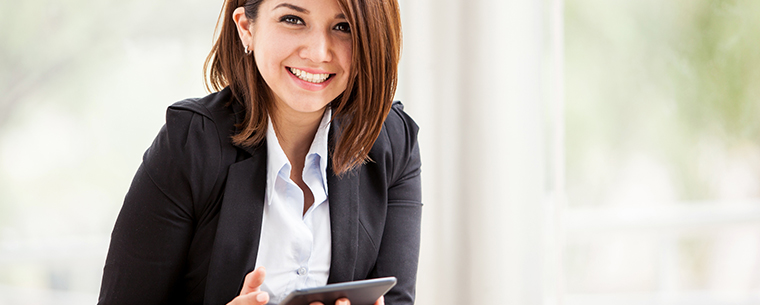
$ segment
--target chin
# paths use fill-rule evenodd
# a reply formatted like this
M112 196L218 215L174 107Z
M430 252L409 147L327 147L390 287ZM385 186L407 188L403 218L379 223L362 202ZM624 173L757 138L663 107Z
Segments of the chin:
M301 103L295 104L290 105L293 109L299 112L309 113L314 112L322 111L332 100L321 99L309 100L305 98L301 98L297 100L302 101Z

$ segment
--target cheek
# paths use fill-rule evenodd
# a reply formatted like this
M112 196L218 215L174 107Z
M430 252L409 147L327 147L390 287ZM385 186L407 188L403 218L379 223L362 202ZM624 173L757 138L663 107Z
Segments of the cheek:
M267 32L263 32L256 36L254 50L257 65L260 71L267 70L272 72L276 72L279 70L282 63L288 56L292 47L293 42L288 35L279 35L274 31L269 31Z
M349 40L348 42L343 44L340 49L341 54L340 59L340 64L343 69L350 75L351 70L352 66L351 67L352 59L352 44Z

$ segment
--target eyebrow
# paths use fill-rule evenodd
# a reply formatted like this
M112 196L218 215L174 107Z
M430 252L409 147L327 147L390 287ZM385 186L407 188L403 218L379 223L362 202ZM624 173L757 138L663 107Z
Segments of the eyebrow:
M307 14L311 13L306 9L292 4L286 3L281 3L274 7L273 10L283 7L289 8L298 12Z
M273 10L277 9L282 7L289 8L298 12L308 14L310 13L310 11L306 9L292 4L286 3L281 3L274 7ZM338 13L340 14L336 14L335 18L338 19L347 19L343 13Z

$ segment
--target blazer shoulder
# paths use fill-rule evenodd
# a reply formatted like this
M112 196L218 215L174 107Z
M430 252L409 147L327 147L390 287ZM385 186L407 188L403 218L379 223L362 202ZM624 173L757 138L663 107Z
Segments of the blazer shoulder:
M404 110L403 104L399 101L395 101L392 106L390 111L383 124L382 130L370 152L370 158L376 162L384 163L389 184L399 180L410 172L419 171L420 160L418 142L418 135L419 127L416 123Z
M394 101L390 111L383 124L383 129L377 141L388 142L387 144L393 147L394 152L401 152L410 149L416 145L419 127L416 123L404 110L403 104L399 101ZM400 149L403 151L395 151Z
M189 111L203 116L218 124L230 120L233 124L236 120L236 112L233 106L233 97L229 88L226 88L218 92L212 93L202 98L190 98L179 101L169 106L168 111L176 110L185 111Z
M167 109L165 124L143 156L143 164L148 175L154 183L166 196L180 198L190 194L191 198L184 198L178 202L192 203L196 207L201 203L208 202L211 191L219 182L218 176L223 173L225 165L234 159L235 151L229 138L234 130L235 116L229 105L230 97L226 89L199 99L186 99L175 103Z

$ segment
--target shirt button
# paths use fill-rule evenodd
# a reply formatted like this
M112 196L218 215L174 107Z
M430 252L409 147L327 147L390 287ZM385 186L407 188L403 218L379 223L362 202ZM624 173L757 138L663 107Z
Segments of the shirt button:
M306 270L307 271L305 267L302 267L298 269L297 268L296 273L301 276L306 274Z

